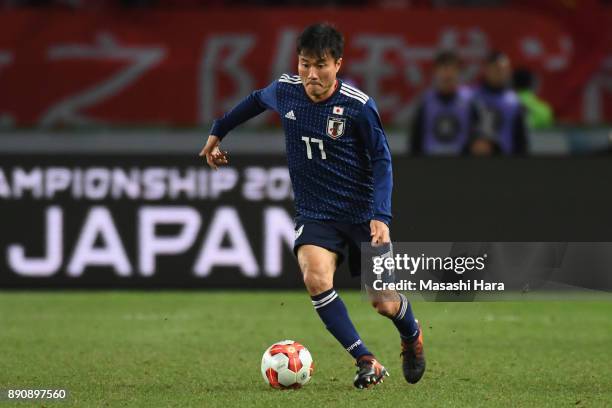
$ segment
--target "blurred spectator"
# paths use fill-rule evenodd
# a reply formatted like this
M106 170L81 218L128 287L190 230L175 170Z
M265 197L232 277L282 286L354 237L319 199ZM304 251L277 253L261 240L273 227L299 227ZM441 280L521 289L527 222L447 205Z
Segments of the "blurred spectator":
M511 71L510 60L505 54L498 51L492 51L486 59L482 84L475 89L474 97L484 109L482 121L482 135L471 142L470 150L472 154L481 155L499 154L508 155L525 153L527 148L527 132L524 113L517 94L510 88Z
M481 114L473 101L471 89L460 85L461 63L457 55L451 51L441 51L434 60L433 86L424 93L420 102L417 107L412 123L411 140L411 150L414 155L459 155L465 152L468 141L475 135Z
M544 129L553 126L553 112L549 104L537 96L535 92L535 80L532 72L525 68L520 68L514 71L513 78L513 86L525 111L527 119L527 123L530 129Z

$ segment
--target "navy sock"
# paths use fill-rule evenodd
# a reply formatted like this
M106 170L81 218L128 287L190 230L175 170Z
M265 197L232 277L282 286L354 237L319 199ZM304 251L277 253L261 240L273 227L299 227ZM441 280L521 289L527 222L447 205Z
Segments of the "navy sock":
M393 319L393 322L397 328L402 339L411 341L417 338L419 334L419 329L411 308L410 303L404 295L400 293L398 293L400 297L400 307L398 312Z
M313 305L327 329L355 359L365 355L372 355L363 343L358 334L349 317L348 312L344 304L334 289L332 289L311 297Z

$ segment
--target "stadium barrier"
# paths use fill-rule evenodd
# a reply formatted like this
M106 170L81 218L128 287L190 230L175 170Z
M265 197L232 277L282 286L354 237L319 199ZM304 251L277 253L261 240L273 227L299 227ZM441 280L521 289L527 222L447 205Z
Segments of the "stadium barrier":
M13 154L0 156L0 287L5 288L277 288L295 288L303 286L290 248L294 237L292 192L285 160L279 156L234 156L230 166L214 173L194 157L157 155L47 155ZM612 225L612 190L608 187L612 174L612 162L607 158L473 159L413 159L397 156L394 160L394 217L391 228L394 241L612 241L612 231L604 226ZM359 286L358 280L351 281L342 270L337 277L337 286Z

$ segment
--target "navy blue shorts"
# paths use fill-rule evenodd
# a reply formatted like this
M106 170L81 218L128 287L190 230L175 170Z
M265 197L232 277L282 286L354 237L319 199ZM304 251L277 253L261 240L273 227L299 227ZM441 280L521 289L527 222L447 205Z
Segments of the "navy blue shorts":
M352 276L359 276L361 272L362 255L361 248L362 243L369 243L371 240L369 222L354 224L343 223L327 220L318 220L301 217L295 218L295 228L296 236L293 249L294 254L297 258L297 251L300 246L308 244L322 247L337 254L338 256L337 266L339 266L348 254L348 264L349 270Z

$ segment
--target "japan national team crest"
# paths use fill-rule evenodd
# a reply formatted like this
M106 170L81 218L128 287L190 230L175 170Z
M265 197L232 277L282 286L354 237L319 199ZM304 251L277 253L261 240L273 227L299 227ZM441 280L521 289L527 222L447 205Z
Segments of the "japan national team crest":
M333 139L337 139L343 135L345 130L346 120L345 118L339 118L331 116L328 116L327 127L327 135Z

